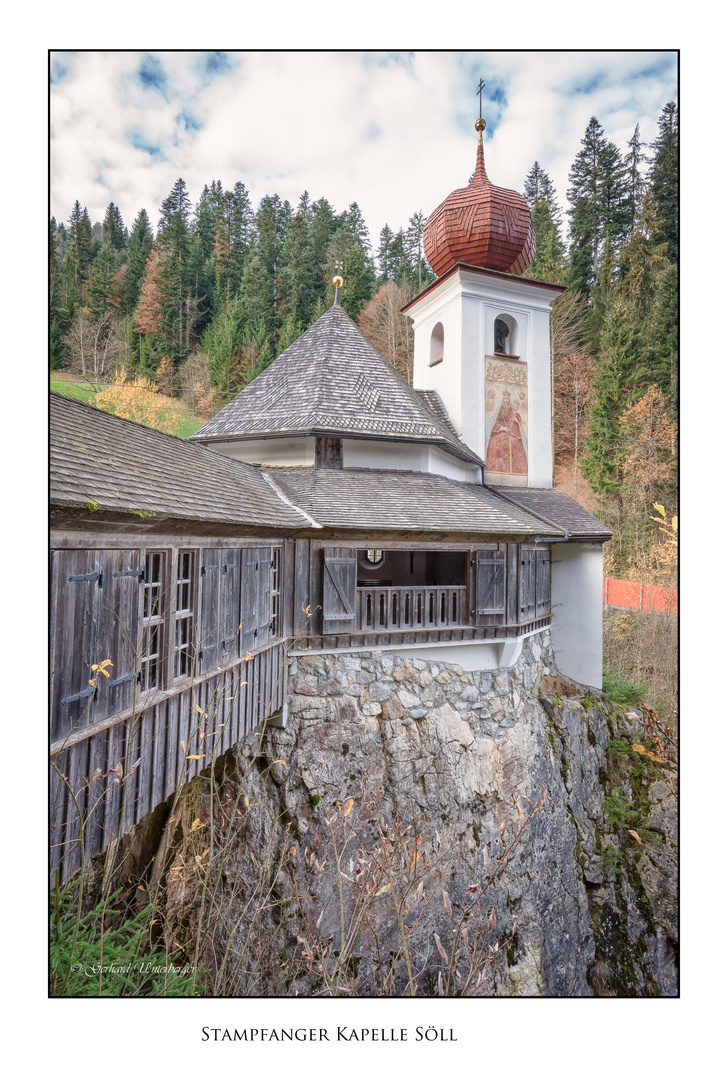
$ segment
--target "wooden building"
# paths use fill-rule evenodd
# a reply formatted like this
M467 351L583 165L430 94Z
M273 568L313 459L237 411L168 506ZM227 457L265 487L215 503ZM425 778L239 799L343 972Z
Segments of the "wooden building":
M283 723L289 654L320 650L382 650L461 663L468 671L509 666L527 637L550 626L559 667L572 679L599 686L603 525L566 495L553 490L546 455L552 437L546 317L557 288L465 263L455 265L409 306L416 325L415 385L411 388L371 345L337 303L188 442L153 431L67 398L51 396L51 658L51 863L65 880L89 857L103 850L217 755L266 722ZM478 421L489 385L527 388L528 414L511 402L494 410L489 438L499 445L492 485L484 477L485 442ZM527 236L506 247L514 262L530 249ZM525 455L516 450L514 462L502 448L512 436Z

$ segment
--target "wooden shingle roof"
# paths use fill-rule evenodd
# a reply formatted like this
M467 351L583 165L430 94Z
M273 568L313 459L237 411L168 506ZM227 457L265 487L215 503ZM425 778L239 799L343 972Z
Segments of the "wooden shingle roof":
M50 397L50 500L55 506L90 507L96 511L128 512L141 515L233 523L287 530L308 528L308 517L285 501L258 468L97 409L74 399L53 393Z
M428 262L439 278L456 264L462 262L478 267L519 275L526 270L534 258L536 245L535 232L529 207L524 197L515 191L498 187L490 182L485 171L483 142L481 134L477 149L476 168L469 184L452 192L430 215L424 228L423 243Z
M560 529L573 539L587 539L608 540L612 534L608 528L566 493L553 489L513 487L492 486L504 497L531 513L536 514L543 520Z
M267 471L292 502L303 508L320 524L329 528L376 530L406 530L479 533L488 534L563 535L560 529L553 529L531 514L512 506L480 485L462 483L437 474L348 468L340 470L305 467L277 467Z
M479 462L479 458L437 414L420 393L414 391L370 343L338 304L329 309L301 336L191 438L200 441L224 440L291 435L341 436L419 442L437 444L464 460Z

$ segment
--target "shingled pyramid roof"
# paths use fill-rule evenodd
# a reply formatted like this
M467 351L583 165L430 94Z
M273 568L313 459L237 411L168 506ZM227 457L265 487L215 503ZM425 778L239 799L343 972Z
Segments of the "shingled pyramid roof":
M480 460L420 394L411 388L365 337L339 305L334 305L191 438L201 441L218 441L260 437L299 435L338 436L409 441L435 444L466 460L476 462Z

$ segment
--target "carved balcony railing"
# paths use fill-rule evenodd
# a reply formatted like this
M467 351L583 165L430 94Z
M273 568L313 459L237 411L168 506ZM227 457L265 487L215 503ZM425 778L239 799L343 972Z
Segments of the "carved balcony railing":
M466 625L467 615L467 590L465 586L455 586L435 587L358 587L358 624L361 631L437 629Z

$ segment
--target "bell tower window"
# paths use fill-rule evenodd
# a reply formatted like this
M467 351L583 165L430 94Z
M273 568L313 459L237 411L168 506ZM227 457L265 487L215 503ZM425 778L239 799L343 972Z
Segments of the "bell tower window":
M494 319L493 328L493 354L517 357L520 352L520 346L518 324L515 318L505 313L501 313Z
M509 344L510 334L510 329L505 321L499 318L494 320L494 350L495 354L506 354L510 352Z
M430 355L429 366L433 366L439 363L443 360L444 350L444 329L442 323L438 322L434 327L432 331L430 343Z

